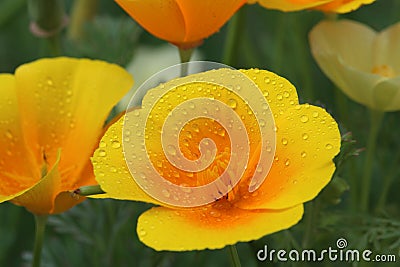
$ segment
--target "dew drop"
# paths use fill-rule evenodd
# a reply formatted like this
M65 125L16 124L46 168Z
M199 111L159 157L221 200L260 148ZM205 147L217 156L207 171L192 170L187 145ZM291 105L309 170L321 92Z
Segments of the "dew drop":
M328 150L332 149L334 147L329 143L327 144L326 144L325 148Z
M211 216L215 218L217 218L221 216L221 213L215 210L211 210L210 213Z
M281 140L283 145L287 145L288 144L288 140L286 138L282 138L282 140Z
M269 84L271 80L269 79L271 78L266 77L264 80L265 83Z
M105 148L107 146L106 142L102 141L100 141L99 147L101 148Z
M300 120L302 120L300 121L304 123L308 122L309 118L305 115L302 115L304 116L301 116Z
M193 131L198 132L196 133L200 132L200 130L198 124L193 124L192 127Z
M167 153L171 155L175 156L177 152L175 146L171 145L168 145L167 148Z
M287 98L290 96L289 92L285 91L283 94L284 97Z
M290 161L291 160L287 159L285 161L285 166L289 166L290 165Z
M105 157L107 154L105 150L101 149L100 148L98 155L101 157Z
M168 190L164 189L163 188L162 193L163 195L168 198L170 197L170 192Z
M316 111L314 111L312 115L315 119L316 118L319 116L319 113Z
M111 167L110 170L110 172L115 173L117 172L117 169L115 167Z
M6 131L5 135L8 139L12 140L10 139L13 139L13 137L12 133L8 130L9 131Z
M274 159L275 161L279 161L279 157L277 156L275 156Z
M229 99L228 101L228 105L232 108L234 109L237 108L237 101L234 99Z
M307 154L304 150L302 153L301 151L301 157L304 158L308 155Z
M298 182L296 179L292 181L293 184L297 184Z
M303 140L307 140L309 137L307 133L304 133L302 136Z
M280 94L278 94L277 97L278 100L282 100L283 98L284 97Z
M112 145L111 146L116 149L121 147L121 145L119 141L115 140L116 141L112 141Z
M139 233L140 237L141 235L142 237L147 235L147 232L144 230L140 230Z

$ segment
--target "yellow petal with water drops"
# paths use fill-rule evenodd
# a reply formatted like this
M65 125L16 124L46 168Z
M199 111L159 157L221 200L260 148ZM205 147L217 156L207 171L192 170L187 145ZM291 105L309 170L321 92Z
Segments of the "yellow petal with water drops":
M19 113L15 77L9 74L0 74L0 97L1 101L0 106L0 146L3 150L0 154L0 202L6 201L19 195L33 186L38 182L41 176L40 170L40 166L37 165L33 156L27 147L21 128L21 119Z
M111 198L123 200L128 200L141 201L150 203L159 204L159 202L148 195L142 190L131 175L126 163L123 148L122 137L124 121L124 115L119 120L111 125L101 140L98 148L93 155L92 160L96 180L100 185L105 194L95 195L89 197L94 198Z
M55 163L52 167L50 171L48 171L36 185L27 191L23 194L11 200L14 204L23 206L31 212L38 215L49 214L53 213L54 205L54 201L60 191L61 183L61 178L58 169L60 158L61 153L62 152L58 151L57 158Z
M29 149L35 154L37 162L41 162L44 154L50 166L54 165L58 148L62 148L62 158L59 165L61 171L68 170L68 177L63 179L64 190L70 190L76 187L79 174L85 167L96 146L101 135L105 120L112 108L132 86L133 82L131 75L122 68L114 64L94 60L66 58L61 57L53 59L41 59L31 63L20 66L16 71L15 75L20 114L24 121L22 126Z
M298 104L298 98L296 88L286 79L266 70L252 69L247 70L239 70L244 74L250 78L257 86L262 92L264 96L267 100L275 120L279 118L283 114L285 110Z
M138 219L137 232L140 241L156 250L185 251L190 250L217 249L240 242L246 242L258 239L264 236L290 227L295 224L301 219L303 212L303 206L301 205L283 210L256 210L252 211L239 209L232 206L224 207L220 207L218 202L212 207L208 207L186 210L175 210L162 207L155 207L143 213Z
M248 192L247 184L241 185L240 190L241 199L234 205L242 208L251 209L279 209L291 207L310 200L317 196L320 191L330 180L335 170L333 159L339 152L341 139L337 123L324 109L306 104L302 104L285 111L285 115L275 122L278 128L275 159L271 169L261 187L252 193Z

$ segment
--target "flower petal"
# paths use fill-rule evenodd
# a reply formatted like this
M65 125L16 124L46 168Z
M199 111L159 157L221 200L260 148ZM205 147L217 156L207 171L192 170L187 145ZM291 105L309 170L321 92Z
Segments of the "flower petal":
M26 207L29 211L35 214L49 214L53 213L54 207L54 203L61 186L61 181L60 174L58 170L58 166L60 161L60 150L59 152L56 161L51 170L33 187L29 190L23 194L11 200L14 204L19 205Z
M257 2L262 6L266 8L280 10L285 12L302 10L317 6L331 1L333 0L248 0L248 3L251 4Z
M176 1L155 0L139 1L117 0L115 1L136 21L145 29L158 38L174 43L181 43L185 38L185 26L184 17L180 8Z
M243 185L240 189L242 197L236 204L239 208L254 209L281 209L286 208L303 203L315 197L320 191L330 180L335 169L332 159L340 151L340 134L336 122L324 109L306 104L286 110L282 118L276 121L277 129L277 141L275 159L274 163L266 179L259 189L252 193L248 192L247 185Z
M387 111L395 111L400 110L400 76L396 77L398 78L384 79L374 86L373 91L373 97L374 107L376 107L380 110Z
M239 70L243 73L249 77L257 86L262 92L264 96L268 101L269 107L274 115L275 120L280 118L279 117L283 114L285 110L298 104L298 97L296 89L289 81L284 78L279 76L275 73L264 70L254 69L250 69L248 70Z
M335 0L325 4L317 7L316 9L323 11L329 12L342 13L347 13L358 9L361 5L370 4L374 2L376 0Z
M243 210L232 207L226 209L217 207L218 203L216 206L187 210L174 210L163 207L159 207L153 208L143 213L138 219L137 232L140 240L145 244L157 250L168 250L177 251L211 249L216 249L239 242L245 242L258 239L268 234L286 229L295 224L301 219L303 212L303 206L301 205L289 209L272 211L268 210L253 210L255 211Z
M95 152L92 159L96 180L100 185L105 194L90 196L93 198L112 198L116 199L140 201L157 204L161 204L159 202L148 195L142 190L131 175L125 161L122 142L122 131L125 117L123 115L119 120L111 125L101 140L99 147Z
M2 202L12 198L22 193L38 182L41 176L41 166L37 165L33 156L27 147L25 139L21 129L21 119L19 113L15 77L9 74L0 74L0 98L2 102L0 105L0 146L2 149L2 153L0 153L0 196L0 201Z
M398 48L400 44L400 23L396 23L378 34L376 37L374 44L374 52L373 54L374 66L390 66L393 70L396 76L400 76L400 49Z
M177 6L178 4L184 17L185 27L185 37L183 42L193 42L201 40L209 36L219 30L230 18L247 0L230 0L228 5L225 1L206 0L198 1L176 0Z
M65 58L42 59L19 67L16 72L17 91L20 115L23 120L22 128L29 148L34 153L39 166L43 164L43 157L52 166L55 162L58 148L62 148L62 158L59 165L62 182L63 192L77 188L80 174L86 166L103 131L104 122L112 108L117 102L130 88L132 84L132 77L123 69L116 65L94 60Z
M309 35L311 50L318 63L318 55L335 55L348 66L367 72L371 72L373 65L371 54L373 50L373 41L377 33L371 28L361 23L349 20L331 21L326 20L319 23L312 29ZM348 49L355 46L358 49ZM325 65L319 64L322 69Z

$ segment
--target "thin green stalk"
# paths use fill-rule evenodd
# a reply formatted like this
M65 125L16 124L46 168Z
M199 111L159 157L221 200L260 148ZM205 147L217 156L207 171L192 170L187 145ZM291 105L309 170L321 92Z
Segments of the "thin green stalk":
M237 58L239 47L240 34L243 28L246 14L245 11L245 7L243 7L233 16L229 22L228 26L228 30L225 43L224 50L223 58L222 62L227 65L232 66L237 64Z
M194 51L194 48L185 49L178 47L181 64L181 77L187 76L188 74L188 63L190 60Z
M293 40L294 47L296 47L295 51L297 58L297 62L303 63L299 67L299 74L301 75L303 84L302 87L304 91L304 95L306 100L310 101L314 100L314 93L313 89L314 87L312 75L311 70L311 61L312 59L310 55L310 51L307 40L307 32L302 21L304 21L304 17L300 17L304 14L300 13L295 16L292 24Z
M383 184L382 188L376 209L379 211L383 211L385 204L386 206L387 197L393 181L395 177L399 174L398 169L398 163L400 160L400 152L398 152L396 157L395 155L394 159L395 159L388 173L383 179Z
M83 37L84 29L84 24L94 18L96 14L99 3L99 0L75 0L72 8L70 22L68 29L68 35L71 40L78 40Z
M231 258L232 264L233 267L241 267L240 259L235 245L229 245L228 248L229 253Z
M384 116L383 112L370 109L370 128L369 135L366 148L366 157L364 165L364 171L361 188L360 210L363 212L367 211L369 207L369 199L370 193L371 181L373 170L374 160L375 156L377 139L380 127Z
M320 204L318 200L318 199L311 202L308 205L307 213L305 215L305 220L306 224L305 227L306 227L302 242L302 247L304 248L308 248L311 244L310 245L313 235L314 237L313 232L315 228L318 213L319 213L320 208Z
M35 223L36 227L35 238L34 248L33 255L32 267L40 267L41 258L41 254L43 245L45 230L48 215L34 215L35 217Z
M60 56L62 53L61 45L61 41L60 34L58 33L54 35L47 38L46 39L49 49L50 55L56 57L56 56Z

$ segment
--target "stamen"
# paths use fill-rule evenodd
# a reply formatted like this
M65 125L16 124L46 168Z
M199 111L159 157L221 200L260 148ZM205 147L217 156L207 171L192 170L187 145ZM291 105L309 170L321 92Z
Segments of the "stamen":
M386 77L391 78L396 76L396 74L392 67L389 66L385 64L384 65L380 65L373 67L371 71L373 74L377 74Z

